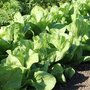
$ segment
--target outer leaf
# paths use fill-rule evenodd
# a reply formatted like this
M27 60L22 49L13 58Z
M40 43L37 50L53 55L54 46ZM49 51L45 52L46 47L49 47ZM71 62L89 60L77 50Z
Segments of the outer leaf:
M67 79L71 79L74 74L75 74L75 70L71 67L67 68L66 68L64 72L65 75Z
M0 65L0 90L16 90L20 88L21 86L22 74L22 70L19 68L12 68L8 66L4 66Z
M66 83L66 79L64 74L60 74L57 78L57 81L63 84L64 83Z
M64 70L62 66L60 66L62 65L58 63L56 64L52 67L51 73L56 76L57 79L58 75L62 74Z
M52 90L56 83L56 80L53 75L50 74L46 72L42 71L37 71L36 73L35 71L34 77L35 75L36 83L35 84L36 90ZM41 85L42 88L39 87L38 84Z
M22 67L22 65L18 59L18 58L12 55L10 50L9 52L8 50L8 54L9 54L7 58L6 58L4 63L2 63L6 66L17 67ZM4 60L3 59L3 61L4 61Z
M90 56L85 56L83 61L86 62L90 62Z

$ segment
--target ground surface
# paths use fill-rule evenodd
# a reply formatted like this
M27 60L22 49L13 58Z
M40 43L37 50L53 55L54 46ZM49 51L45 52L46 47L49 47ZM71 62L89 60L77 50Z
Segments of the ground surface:
M72 79L67 82L67 84L63 86L59 85L56 86L55 90L90 90L90 64L89 63L85 63L80 65L77 67L77 70L75 75L74 75Z

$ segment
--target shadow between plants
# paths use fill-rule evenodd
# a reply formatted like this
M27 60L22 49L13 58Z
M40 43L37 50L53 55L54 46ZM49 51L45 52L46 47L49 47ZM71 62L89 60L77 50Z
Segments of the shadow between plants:
M82 89L80 89L80 90L84 90L84 87L87 87L87 85L86 84L88 83L89 84L89 82L86 81L89 79L90 76L89 72L90 73L90 64L87 64L87 63L81 64L76 68L77 71L76 71L76 74L72 78L71 80L69 80L66 84L62 85L58 83L58 84L56 84L55 88L53 90L79 90L79 88L82 88ZM84 82L87 82L87 83L84 83ZM88 75L89 75L89 76ZM83 83L84 83L84 84ZM89 87L89 86L88 86ZM85 89L86 90L86 89Z

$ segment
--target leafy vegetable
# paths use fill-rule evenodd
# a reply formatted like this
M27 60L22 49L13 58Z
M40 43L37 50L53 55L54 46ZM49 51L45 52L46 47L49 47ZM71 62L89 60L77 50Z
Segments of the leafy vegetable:
M88 0L82 0L84 1L77 0L67 1L67 0L59 2L56 2L56 6L54 3L56 0L49 0L43 1L45 0L40 0L40 4L39 5L39 0L17 0L11 1L13 0L4 1L6 0L1 0L0 3L0 11L1 9L0 16L0 24L2 24L0 29L0 90L28 90L33 88L37 90L52 90L57 82L61 84L62 82L62 84L66 83L66 81L72 78L75 73L74 67L82 62L89 62L90 60L90 34L89 36L90 30L89 31L90 26L90 19L89 21L90 14L89 5L90 1ZM3 23L4 21L7 22L5 25Z
M50 74L43 71L37 71L39 72L35 72L34 76L35 74L36 83L35 84L36 90L40 90L38 89L43 90L52 90L56 82L56 79L51 75Z

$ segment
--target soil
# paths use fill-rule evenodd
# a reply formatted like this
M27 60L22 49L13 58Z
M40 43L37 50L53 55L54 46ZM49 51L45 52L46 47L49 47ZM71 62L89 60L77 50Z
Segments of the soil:
M80 64L76 69L76 73L72 78L71 80L70 80L64 85L63 86L59 84L57 84L54 90L90 90L90 63L83 63L85 64Z

